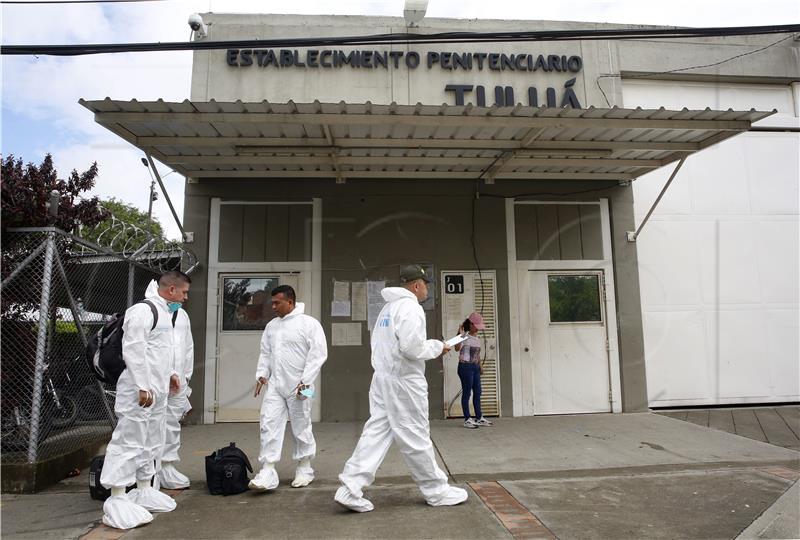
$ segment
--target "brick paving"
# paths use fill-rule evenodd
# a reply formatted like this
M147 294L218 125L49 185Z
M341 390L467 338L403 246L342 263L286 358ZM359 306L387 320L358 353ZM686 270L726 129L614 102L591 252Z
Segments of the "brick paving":
M524 506L497 482L476 482L468 484L484 503L497 517L503 525L515 539L556 539L555 535L541 523L539 519Z

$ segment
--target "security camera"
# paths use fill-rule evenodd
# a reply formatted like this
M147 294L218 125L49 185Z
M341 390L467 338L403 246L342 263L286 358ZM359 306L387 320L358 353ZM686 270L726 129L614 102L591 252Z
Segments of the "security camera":
M404 8L404 16L407 26L413 28L418 27L418 23L424 18L427 8L428 0L406 0Z
M196 32L198 38L206 37L207 33L207 25L203 21L202 17L198 13L194 13L188 17L188 24L193 31Z

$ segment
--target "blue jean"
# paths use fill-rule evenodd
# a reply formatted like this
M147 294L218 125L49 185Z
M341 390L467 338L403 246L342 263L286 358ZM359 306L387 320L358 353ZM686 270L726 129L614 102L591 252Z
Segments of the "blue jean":
M465 421L470 418L469 409L469 404L470 396L472 394L473 406L475 413L475 418L480 419L482 415L480 404L481 393L480 366L476 363L458 363L458 375L461 381L462 389L461 403Z

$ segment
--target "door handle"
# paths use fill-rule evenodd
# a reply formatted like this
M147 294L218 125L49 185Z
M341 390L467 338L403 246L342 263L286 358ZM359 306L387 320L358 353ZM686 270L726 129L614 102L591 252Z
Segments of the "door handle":
M529 352L530 349L527 347L525 347L524 350L524 352Z

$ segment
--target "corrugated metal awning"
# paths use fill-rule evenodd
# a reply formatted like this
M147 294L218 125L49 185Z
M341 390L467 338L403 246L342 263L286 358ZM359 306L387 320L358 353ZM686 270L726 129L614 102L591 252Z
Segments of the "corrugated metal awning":
M108 99L96 101L80 100L100 124L182 174L192 178L393 178L486 179L595 180L628 181L751 128L751 124L774 113L765 111L632 109L505 107L352 104L241 102L163 102L117 101Z

